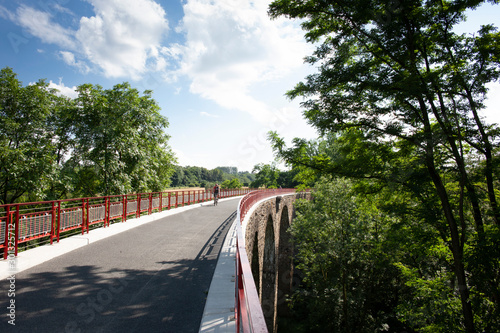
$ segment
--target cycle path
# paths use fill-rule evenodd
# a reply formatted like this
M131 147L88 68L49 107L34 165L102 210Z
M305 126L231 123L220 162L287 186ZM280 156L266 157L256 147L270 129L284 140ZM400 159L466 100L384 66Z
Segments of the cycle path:
M217 207L207 204L162 218L78 248L70 252L39 264L15 274L15 296L8 295L10 280L6 279L0 280L1 316L1 332L198 332L208 292L223 240L234 219L238 198L220 201ZM15 303L15 326L9 323L9 307L13 299Z

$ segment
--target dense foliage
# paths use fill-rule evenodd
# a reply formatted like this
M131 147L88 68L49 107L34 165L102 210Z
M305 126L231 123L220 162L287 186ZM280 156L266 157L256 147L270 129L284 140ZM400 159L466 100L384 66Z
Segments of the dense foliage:
M290 229L296 246L296 255L297 269L301 272L302 285L293 296L293 313L296 319L289 323L284 322L280 331L311 332L374 332L388 330L398 333L407 329L398 321L394 308L398 300L398 293L403 286L395 264L403 259L404 245L399 234L398 220L376 207L377 196L361 196L355 191L353 182L342 178L337 179L323 178L316 185L313 200L302 202L297 205L297 216Z
M255 180L251 184L251 188L258 188L262 187L269 188L295 188L299 186L300 182L295 179L297 172L294 170L283 171L278 168L275 163L267 164L261 163L254 166L252 173L255 174Z
M93 196L164 190L169 184L175 159L168 143L169 137L164 131L168 124L167 119L159 114L159 105L151 98L152 91L145 91L142 96L127 83L115 85L112 89L104 89L98 85L84 84L77 87L78 97L74 100L60 96L42 80L24 87L11 68L3 68L0 73L0 203L7 203L58 199L72 197Z
M457 35L452 28L465 18L464 12L479 5L484 1L378 1L374 0L326 1L275 0L270 6L270 15L301 19L307 40L318 44L316 51L306 60L318 67L319 72L310 76L287 94L292 98L303 97L304 117L324 136L317 143L295 138L292 148L287 148L277 133L271 133L271 140L277 155L299 171L303 180L315 183L323 174L331 177L332 184L318 187L317 201L321 201L324 192L345 197L340 208L336 198L314 207L320 216L313 215L306 207L304 215L315 226L329 221L334 225L317 240L295 234L300 249L316 244L333 271L323 285L308 284L305 289L312 296L303 302L318 302L314 308L332 312L334 322L324 330L350 332L355 327L359 331L397 331L401 325L418 332L500 332L500 211L498 206L499 176L499 145L498 128L484 122L480 114L488 82L497 80L500 75L500 35L494 26L483 26L476 35ZM390 306L382 312L376 310L380 305L371 301L379 276L372 276L373 281L353 287L371 265L391 275L396 289L388 289L385 298ZM387 248L395 255L387 260L378 256L380 243L365 243L373 232L370 226L377 218L360 215L358 208L364 200L376 206L375 212L386 215L377 226L377 237L393 246ZM346 200L346 191L340 191L338 177L347 178L357 200ZM304 271L316 272L321 261L300 257ZM353 308L363 320L360 326L353 326L350 312ZM338 244L352 244L346 259ZM334 211L351 212L352 217L335 217ZM363 232L346 229L347 225L359 226ZM341 230L351 230L346 243L342 243L345 233ZM353 274L343 283L346 274Z

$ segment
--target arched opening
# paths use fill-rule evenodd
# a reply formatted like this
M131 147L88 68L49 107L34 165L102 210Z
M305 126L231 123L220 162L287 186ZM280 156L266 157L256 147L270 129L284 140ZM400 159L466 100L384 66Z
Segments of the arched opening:
M270 214L266 223L263 258L262 277L262 287L261 302L264 315L269 332L274 332L275 321L276 279L276 269L275 246L275 239L273 221L272 217Z
M287 300L292 291L293 281L293 247L290 233L288 231L290 224L290 219L287 205L284 206L282 211L280 220L279 239L278 262L278 277L277 300L277 317L282 318L287 317L290 313L289 305Z
M260 295L260 278L259 259L258 232L255 232L255 233L251 255L251 267L252 273L256 287L256 288Z

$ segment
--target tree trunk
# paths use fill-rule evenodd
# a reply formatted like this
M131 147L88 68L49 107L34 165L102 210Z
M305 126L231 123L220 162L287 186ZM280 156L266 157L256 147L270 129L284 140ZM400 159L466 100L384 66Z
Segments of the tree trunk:
M463 260L463 248L460 241L460 236L458 230L458 226L453 213L448 197L448 195L434 164L433 157L432 147L429 147L431 151L427 153L426 160L427 167L441 202L444 215L449 227L451 238L451 246L454 262L454 269L458 284L462 307L462 311L464 318L464 324L468 333L474 333L476 332L474 324L472 308L469 299L469 293Z

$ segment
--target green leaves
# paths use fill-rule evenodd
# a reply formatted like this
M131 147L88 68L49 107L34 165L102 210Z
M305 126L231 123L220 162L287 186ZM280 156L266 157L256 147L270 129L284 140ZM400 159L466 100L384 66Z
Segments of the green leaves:
M438 272L434 277L420 277L417 269L410 269L401 264L397 264L411 292L411 297L403 299L398 306L398 311L400 319L412 327L420 332L457 332L461 331L460 319L461 307L459 298L449 284L450 278L449 273L445 272Z
M0 203L10 203L22 200L32 201L63 198L69 196L92 196L135 192L158 191L165 189L169 184L175 158L168 144L169 137L165 132L169 121L159 113L159 108L148 90L142 95L127 83L119 84L110 89L104 89L98 85L84 84L77 87L78 97L74 100L59 96L43 81L23 87L10 68L3 68L0 73Z
M300 202L297 206L297 216L290 228L297 254L295 258L297 266L303 276L303 285L297 291L293 298L293 308L296 312L305 307L309 310L305 313L296 313L297 316L306 316L308 331L355 332L374 332L389 324L394 330L397 326L391 307L397 297L395 291L398 286L396 270L390 263L398 258L398 246L391 245L386 237L387 224L389 217L375 207L373 203L357 196L351 181L340 178L335 179L323 178L316 186L312 200ZM383 250L387 247L391 251L390 255Z
M57 99L49 90L47 85L43 80L24 88L17 79L16 74L9 68L5 68L0 71L0 203L14 203L24 195L29 194L32 200L42 199L42 194L49 184L48 178L56 164L53 144L57 139L56 134L49 125L51 110L57 105Z
M277 168L275 164L267 164L261 163L254 166L252 173L255 174L255 180L251 183L251 187L254 188L264 187L269 188L278 188L278 181L280 173L279 169Z
M229 179L225 180L221 185L221 188L224 189L232 189L241 188L243 185L238 178L234 178L230 180Z
M276 0L270 6L270 15L275 18L282 16L302 19L307 40L317 43L317 49L306 61L318 67L318 73L309 76L286 95L291 98L303 98L304 117L323 136L317 143L296 139L289 149L275 132L270 137L275 153L287 163L300 170L300 175L314 181L321 175L355 178L358 194L386 193L389 203L378 202L378 207L394 214L410 225L400 229L419 244L414 251L423 254L439 240L450 251L438 260L443 266L437 267L434 261L416 257L416 263L408 266L422 271L443 270L443 274L421 274L419 283L411 285L413 294L426 300L414 306L400 307L408 323L419 329L431 331L462 330L473 333L479 328L494 331L490 317L500 309L500 298L495 287L489 289L490 295L482 285L499 285L498 253L489 258L483 244L500 225L500 211L498 203L498 180L495 176L498 164L498 129L484 125L479 113L483 105L486 84L500 77L498 58L499 34L493 26L485 26L474 36L461 36L454 34L453 27L465 19L464 12L480 5L483 1L312 1ZM445 307L429 322L418 308L425 307L432 312L436 304ZM467 253L485 254L481 265L475 266L467 258ZM456 295L448 304L440 298L450 294ZM462 323L460 327L449 324L449 320ZM484 270L492 270L490 275L483 274ZM483 304L494 304L494 310ZM456 314L456 307L460 307L461 314Z
M163 131L168 125L167 119L160 115L158 105L151 97L151 92L147 92L142 96L127 83L115 85L113 89L103 90L101 86L83 85L78 87L79 95L76 101L76 111L74 117L73 127L75 132L75 149L78 153L73 156L74 163L93 167L101 182L94 183L97 187L92 189L93 194L116 194L133 192L158 191L164 189L169 183L169 179L173 172L174 156L167 144L169 136Z

